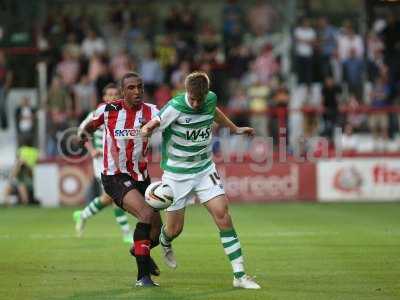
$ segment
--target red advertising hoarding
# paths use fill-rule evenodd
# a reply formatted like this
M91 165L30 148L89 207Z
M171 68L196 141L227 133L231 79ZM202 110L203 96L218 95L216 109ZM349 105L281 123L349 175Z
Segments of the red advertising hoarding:
M260 172L254 168L254 164L246 162L241 163L220 163L216 165L223 181L225 190L231 202L261 202L284 201L316 201L316 169L314 163L297 163L293 162L281 163L274 163L268 170ZM160 179L163 172L159 169L159 164L150 164L149 167L152 181Z

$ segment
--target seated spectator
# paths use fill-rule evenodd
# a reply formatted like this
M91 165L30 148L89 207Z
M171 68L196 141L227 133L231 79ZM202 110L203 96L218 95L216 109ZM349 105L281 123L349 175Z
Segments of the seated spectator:
M353 152L357 150L357 147L359 142L357 138L353 133L353 129L351 125L352 124L346 124L344 128L344 132L343 133L340 137L340 145L336 145L336 147L340 147L341 150L346 153Z
M21 204L38 204L37 200L34 199L33 180L33 168L37 161L39 153L36 148L24 146L20 148L16 161L12 169L9 177L9 181L6 186L4 192L4 199L6 204L14 204L12 200L11 201L13 195L17 197L17 202Z

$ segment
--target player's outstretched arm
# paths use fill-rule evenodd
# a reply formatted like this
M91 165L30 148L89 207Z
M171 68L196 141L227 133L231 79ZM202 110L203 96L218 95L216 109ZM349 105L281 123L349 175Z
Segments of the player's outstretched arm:
M215 117L215 122L222 126L227 127L229 128L231 133L241 135L255 136L255 131L253 128L249 127L237 127L218 107L216 108Z
M146 124L141 128L141 133L142 137L150 137L153 132L156 128L160 126L160 121L159 117L155 117Z

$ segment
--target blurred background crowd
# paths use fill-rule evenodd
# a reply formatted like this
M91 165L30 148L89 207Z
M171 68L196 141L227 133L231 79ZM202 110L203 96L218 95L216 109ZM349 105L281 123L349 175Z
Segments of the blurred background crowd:
M323 13L323 6L318 13L313 13L313 1L225 1L153 1L88 1L84 3L77 1L41 1L41 17L33 22L35 61L31 68L23 60L24 55L4 50L0 51L0 115L2 129L8 128L7 118L15 118L18 145L38 145L37 111L44 110L46 119L46 137L43 151L46 158L58 156L57 137L60 132L79 123L100 102L102 88L111 81L117 82L125 72L135 70L142 75L145 85L145 100L161 107L173 96L183 91L183 80L192 70L204 70L211 77L211 88L219 96L219 105L225 109L239 125L250 125L255 127L259 136L273 136L276 140L283 129L288 138L288 151L294 151L297 146L303 151L310 147L318 147L318 143L308 143L307 138L322 136L330 141L329 147L334 148L338 141L338 128L344 132L340 137L341 145L351 151L399 151L400 147L397 137L400 111L396 108L400 100L400 25L397 5L380 8L367 15L360 15L358 9L372 1L341 1L351 11L337 16ZM14 86L28 85L37 86L36 62L45 62L46 75L46 91L42 92L36 105L27 96L21 99L12 115L6 116L5 92ZM307 139L302 145L296 142L303 137ZM368 7L364 12L374 8Z

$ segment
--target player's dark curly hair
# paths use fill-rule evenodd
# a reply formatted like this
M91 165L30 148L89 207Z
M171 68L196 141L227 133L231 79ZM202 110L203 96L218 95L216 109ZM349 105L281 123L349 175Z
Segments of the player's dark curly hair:
M124 83L127 78L131 78L132 77L142 79L140 75L136 72L131 71L133 72L128 72L124 74L120 81L120 89L122 90L124 86Z

